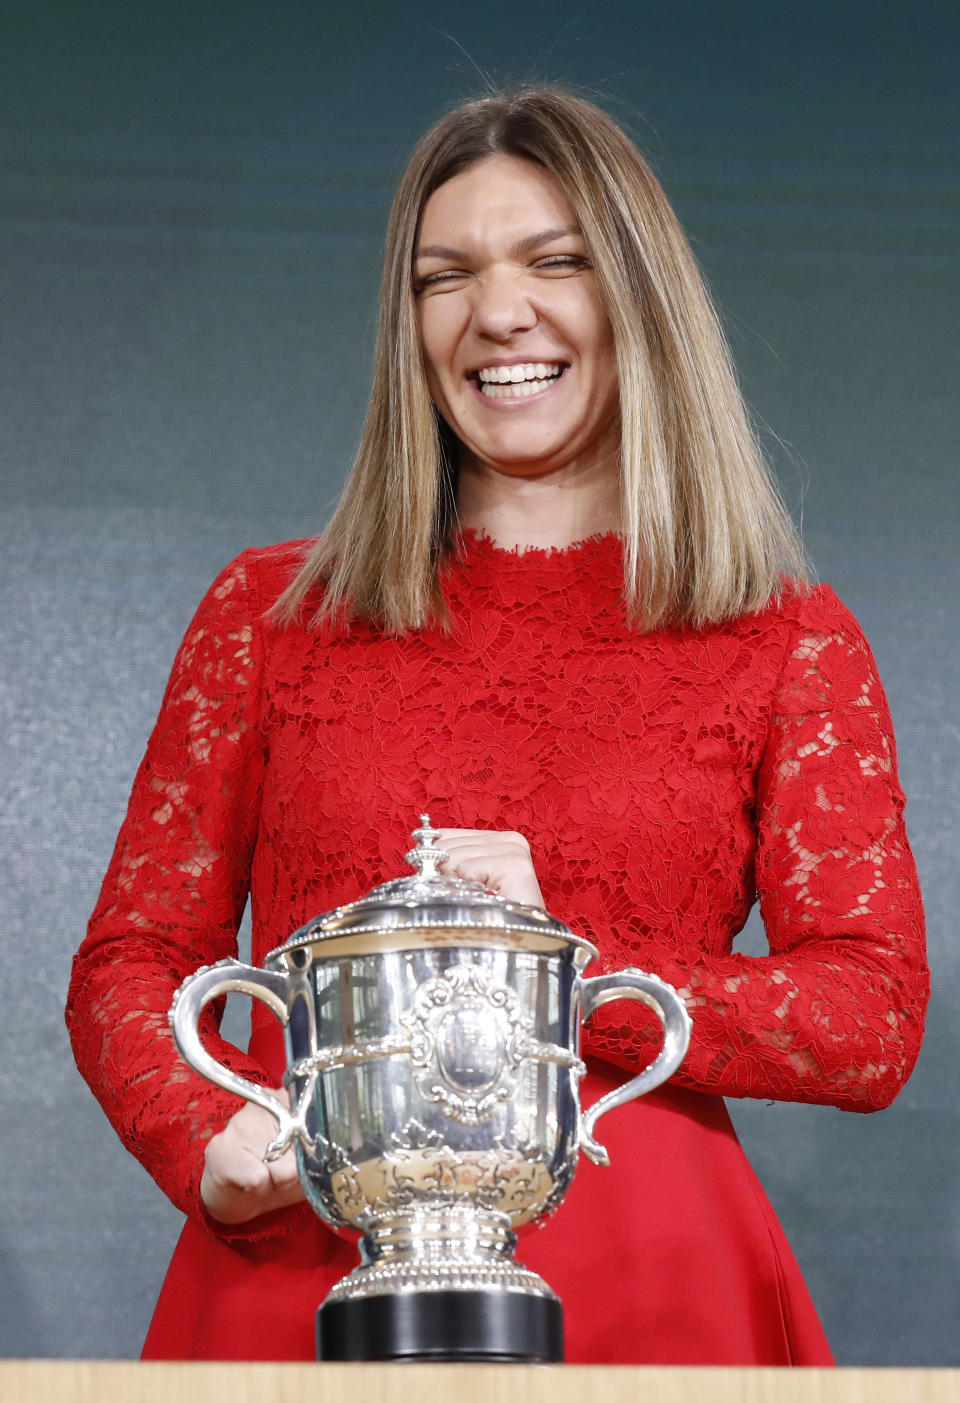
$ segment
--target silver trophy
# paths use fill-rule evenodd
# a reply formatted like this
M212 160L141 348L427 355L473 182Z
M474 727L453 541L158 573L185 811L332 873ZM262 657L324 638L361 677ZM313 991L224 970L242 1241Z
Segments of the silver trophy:
M407 860L417 870L311 921L268 955L263 969L228 959L196 971L179 988L169 1015L175 1040L184 1060L214 1083L272 1112L279 1127L266 1158L277 1157L293 1144L307 1200L328 1225L360 1233L360 1264L333 1288L317 1313L318 1358L345 1360L421 1359L558 1361L563 1359L561 1304L546 1282L513 1259L517 1230L555 1211L573 1179L579 1149L597 1165L610 1162L594 1133L599 1116L663 1083L683 1061L692 1023L673 987L635 968L589 979L582 972L598 951L541 909L507 901L477 882L444 876L436 869L447 859L425 814ZM663 1047L653 1064L580 1115L579 1026L600 1006L618 997L639 1000L653 1010L664 1027ZM206 1003L228 992L243 992L266 1003L285 1027L289 1109L277 1096L222 1066L203 1048L197 1022Z

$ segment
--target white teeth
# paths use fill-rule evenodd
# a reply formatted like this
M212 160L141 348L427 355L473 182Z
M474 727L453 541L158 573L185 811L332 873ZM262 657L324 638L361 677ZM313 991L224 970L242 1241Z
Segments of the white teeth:
M511 398L526 397L540 391L559 377L563 368L560 364L539 362L483 368L477 372L482 393L486 396L496 398Z
M553 380L536 380L512 384L501 385L486 382L481 384L481 392L486 398L513 399L527 397L538 394L554 382Z
M540 362L498 366L480 369L477 373L480 381L484 383L520 383L535 379L554 378L560 374L562 367L556 363L549 364Z

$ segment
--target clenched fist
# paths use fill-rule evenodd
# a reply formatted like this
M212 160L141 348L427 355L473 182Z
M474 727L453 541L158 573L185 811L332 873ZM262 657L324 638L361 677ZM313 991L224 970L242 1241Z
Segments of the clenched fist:
M264 1162L267 1145L277 1136L277 1122L269 1112L251 1103L246 1103L230 1120L221 1132L211 1138L205 1150L205 1165L200 1187L201 1198L211 1217L224 1224L235 1225L247 1222L261 1214L304 1200L304 1193L298 1176L295 1154L292 1147L276 1160ZM289 1106L289 1095L284 1088L273 1092Z
M440 872L481 882L508 900L543 908L544 902L533 865L529 844L523 835L517 832L443 828L438 830L436 845L450 854L449 860L440 866Z

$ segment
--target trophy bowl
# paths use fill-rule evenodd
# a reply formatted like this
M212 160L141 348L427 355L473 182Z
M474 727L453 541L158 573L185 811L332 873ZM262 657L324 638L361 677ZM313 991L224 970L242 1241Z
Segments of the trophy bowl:
M360 1264L332 1289L317 1313L317 1350L320 1360L420 1359L555 1362L563 1359L562 1306L548 1284L514 1259L516 1231L556 1210L572 1180L579 1151L599 1165L610 1161L593 1133L600 1115L662 1084L679 1067L689 1042L691 1021L677 991L654 975L631 969L590 979L582 974L597 949L541 909L507 901L475 882L439 874L446 857L425 814L407 859L416 874L388 882L358 900L313 919L267 956L263 969L229 959L199 970L182 982L169 1014L175 1042L183 1058L207 1079L272 1112L279 1126L268 1159L294 1145L300 1178L309 1203L330 1226L359 1232ZM227 992L243 992L266 1003L285 1027L289 1109L276 1095L221 1066L201 1045L197 1024L204 1005ZM654 1011L664 1028L663 1047L652 1065L580 1114L580 1026L599 1006L615 998L638 999Z

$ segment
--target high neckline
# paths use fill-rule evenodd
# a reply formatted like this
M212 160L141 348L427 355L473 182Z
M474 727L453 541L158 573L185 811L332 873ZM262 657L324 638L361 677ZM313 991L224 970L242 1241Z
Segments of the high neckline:
M599 533L564 547L507 548L471 528L457 532L442 570L443 588L455 613L457 608L490 608L500 617L515 610L558 618L583 618L612 610L619 615L623 608L623 542L615 532Z
M460 527L453 539L454 553L459 547L464 559L495 559L503 563L512 562L543 564L582 558L589 555L607 557L614 548L621 549L624 542L616 531L598 532L564 546L526 546L506 547L498 544L489 536L476 528Z

